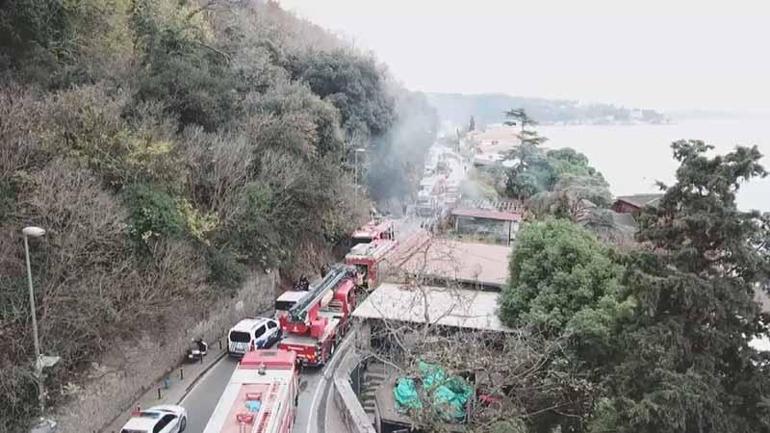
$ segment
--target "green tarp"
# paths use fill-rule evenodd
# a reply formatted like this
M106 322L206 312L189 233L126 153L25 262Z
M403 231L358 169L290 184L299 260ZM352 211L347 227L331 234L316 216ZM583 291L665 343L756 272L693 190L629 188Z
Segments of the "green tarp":
M459 377L448 377L444 369L437 365L425 363L420 361L418 367L423 394L431 400L431 405L439 414L443 418L448 421L455 421L462 420L465 416L466 405L473 392L472 387L463 379ZM393 392L397 410L403 411L410 409L419 409L423 407L414 379L403 377L398 379Z

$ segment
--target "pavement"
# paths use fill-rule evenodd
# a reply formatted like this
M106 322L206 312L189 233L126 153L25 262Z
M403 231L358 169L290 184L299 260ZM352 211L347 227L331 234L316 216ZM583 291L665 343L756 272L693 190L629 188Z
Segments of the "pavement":
M203 358L203 362L185 363L177 367L167 375L166 379L153 384L144 394L104 429L101 432L108 433L119 432L122 426L129 420L132 409L138 406L144 409L161 404L178 404L185 399L202 378L217 381L221 384L220 395L235 367L236 363L228 359L226 355L226 342L223 342L221 350L218 342L214 340L210 345L207 355ZM188 416L188 426L199 414L190 412ZM215 399L211 411L216 403Z
M137 406L145 408L161 404L179 404L186 408L188 413L188 421L185 433L202 433L237 365L237 360L226 356L226 351L219 349L218 342L213 342L203 363L183 364L168 375L168 388L162 380L155 384L138 399L132 407L128 408L105 429L104 433L118 433L130 416L131 409ZM341 350L336 353L331 362L322 369L305 368L302 372L299 386L300 392L294 429L294 433L341 433L346 431L341 416L336 410L332 401L333 383L332 374L343 354ZM160 388L160 398L157 397Z

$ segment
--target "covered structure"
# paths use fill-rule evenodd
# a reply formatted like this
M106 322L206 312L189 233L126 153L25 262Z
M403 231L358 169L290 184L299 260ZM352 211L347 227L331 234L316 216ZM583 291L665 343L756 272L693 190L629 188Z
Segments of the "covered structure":
M639 194L623 196L618 196L612 206L612 210L619 213L638 213L643 208L647 206L655 206L664 195L656 192L655 194Z
M381 285L360 304L353 313L353 317L363 320L384 320L422 324L429 324L469 330L504 332L513 331L501 322L497 314L499 293L430 286L418 287L387 283Z
M454 283L464 287L485 290L500 291L507 279L510 250L509 246L471 242L467 242L445 239L432 239L421 246L399 265L399 274L407 279L415 277L422 281L430 281L438 285L446 285L450 283Z
M497 242L508 244L514 239L523 215L523 207L519 202L511 201L489 202L475 201L477 202L463 202L452 210L451 214L455 230L458 234L491 238Z
M399 341L406 347L418 348L422 350L442 339L435 336L464 331L473 332L472 338L491 342L500 340L503 336L516 331L503 324L497 315L499 293L473 290L455 289L430 286L414 286L385 283L381 285L360 304L353 314L358 324L357 334L360 342L392 354L393 359L398 359L397 353L401 346L395 346L392 333L397 333ZM364 389L359 396L377 431L393 433L405 431L420 432L419 426L414 430L414 421L405 413L398 410L394 398L394 392L398 379L404 373L374 359L370 359L350 377ZM443 426L449 431L464 431L463 421L448 422ZM431 332L427 338L420 330L426 324L431 325L435 333ZM409 324L415 325L413 329L409 330ZM469 382L474 383L471 374Z

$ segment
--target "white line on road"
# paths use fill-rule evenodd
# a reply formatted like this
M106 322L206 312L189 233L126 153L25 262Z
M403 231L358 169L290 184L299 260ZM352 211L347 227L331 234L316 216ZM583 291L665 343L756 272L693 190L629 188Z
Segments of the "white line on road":
M308 422L306 428L306 433L313 433L311 426L316 427L310 421L314 419L314 413L315 407L318 401L319 392L326 387L324 385L326 381L325 376L321 375L318 385L313 395L313 396L308 414Z
M192 391L200 384L203 383L207 376L211 375L219 364L227 358L226 351L224 356L220 356L220 358L210 365L203 375L195 379L195 380L189 387L183 398L176 404L181 405L192 395Z
M319 393L322 389L327 390L325 383L334 376L331 375L327 380L326 373L328 369L333 373L336 367L335 364L339 362L347 348L346 342L350 340L352 333L349 333L336 348L333 359L325 366L320 377L319 384L314 393L309 410L309 422L313 417L314 411L318 401ZM311 430L311 425L314 423L308 422L306 429L306 433L313 433L314 430ZM326 412L322 415L324 418L324 429L325 431Z

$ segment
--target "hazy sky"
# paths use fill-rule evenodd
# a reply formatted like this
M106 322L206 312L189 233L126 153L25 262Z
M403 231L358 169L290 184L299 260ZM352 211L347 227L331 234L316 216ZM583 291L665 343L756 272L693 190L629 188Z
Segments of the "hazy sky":
M770 5L759 1L659 0L632 1L620 0L532 0L526 1L484 0L464 1L442 0L279 0L284 7L355 42L358 47L372 50L380 60L387 64L394 76L412 90L471 93L502 92L516 95L567 98L665 109L692 108L770 111Z

